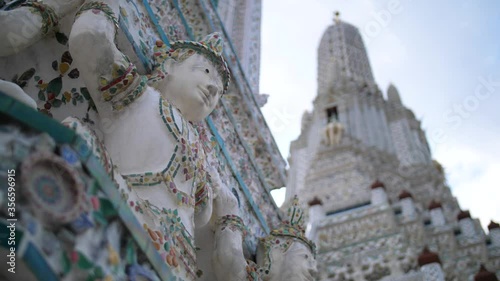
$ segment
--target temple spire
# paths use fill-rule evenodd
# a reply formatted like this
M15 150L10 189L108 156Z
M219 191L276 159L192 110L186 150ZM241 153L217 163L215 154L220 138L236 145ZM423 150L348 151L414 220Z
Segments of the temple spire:
M391 83L390 82L387 92L388 101L392 102L396 104L402 104L402 102L398 91L396 87Z

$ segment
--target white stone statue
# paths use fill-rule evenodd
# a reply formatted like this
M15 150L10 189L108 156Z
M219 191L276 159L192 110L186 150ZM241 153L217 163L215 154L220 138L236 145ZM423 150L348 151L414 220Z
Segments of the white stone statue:
M337 145L340 143L344 129L343 125L339 122L332 118L327 124L324 130L324 135L323 142L328 146L332 146Z
M39 41L41 39L57 30L59 20L70 12L75 10L78 6L82 4L83 0L46 0L42 1L26 1L21 4L15 2L7 4L4 10L0 10L0 46L0 57L7 56L17 53Z
M174 42L169 50L162 42L158 41L154 51L160 65L153 75L140 75L126 56L117 49L114 40L117 27L116 17L119 7L117 1L87 2L78 10L69 40L69 49L97 108L105 146L118 172L127 183L120 186L122 194L141 224L150 236L154 246L177 276L189 280L196 279L196 248L194 240L194 228L204 226L212 215L212 201L211 178L204 151L196 130L191 123L202 121L215 107L220 97L227 89L229 81L229 70L221 55L223 42L219 34L211 34L201 42L181 41Z
M317 271L315 257L315 244L305 237L305 231L303 225L303 213L299 206L297 197L295 197L281 225L276 229L272 230L271 234L261 239L257 251L257 264L245 260L243 253L242 242L246 231L242 221L238 216L238 206L233 194L227 188L221 187L216 189L216 193L214 201L214 215L219 216L215 225L215 249L213 255L213 268L218 281L242 280L293 281L313 280L314 276Z

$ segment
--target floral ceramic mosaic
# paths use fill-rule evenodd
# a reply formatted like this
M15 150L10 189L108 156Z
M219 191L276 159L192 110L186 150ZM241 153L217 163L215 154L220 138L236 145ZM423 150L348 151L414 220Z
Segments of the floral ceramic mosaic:
M118 213L109 199L105 195L96 180L85 171L77 153L69 154L70 146L58 144L48 135L24 130L12 125L1 125L0 130L0 142L3 147L12 145L15 136L15 143L24 143L16 151L2 150L0 158L10 160L12 165L17 166L16 174L22 175L21 180L24 192L17 193L16 202L17 229L18 240L16 245L25 245L26 250L17 252L17 259L33 265L30 269L35 273L54 280L62 279L85 280L122 280L128 276L132 281L140 275L148 280L161 280L148 262L144 262L144 254L128 230L117 215ZM2 195L0 217L7 218L7 202L6 197ZM59 155L53 151L60 151Z
M186 146L180 135L179 142L178 155L192 156L204 149L210 165L217 168L224 183L231 187L240 202L241 218L248 231L245 242L250 252L254 252L259 238L265 236L268 228L279 223L277 211L267 190L265 178L275 177L274 166L268 165L263 161L252 161L254 157L259 157L250 138L238 136L235 127L241 128L242 134L248 135L262 124L253 124L247 113L262 115L246 98L239 103L229 103L219 104L212 116L216 131L204 122L195 125L200 141L193 147ZM58 120L62 120L69 116L76 116L81 120L79 124L89 127L89 131L94 130L98 133L89 138L92 147L97 149L92 152L109 175L113 174L113 164L97 140L100 132L95 108L78 70L74 65L67 43L76 11L72 11L66 17L60 18L57 32L46 37L31 47L13 56L0 58L0 62L13 67L6 69L0 69L0 77L17 83L36 101L40 111ZM163 0L145 1L123 1L117 14L119 31L116 42L118 46L137 66L137 70L127 72L128 68L117 67L114 76L106 77L103 87L118 78L122 78L122 87L126 86L124 80L134 80L129 75L145 74L154 68L154 45L162 36L157 25L150 17L152 13L170 42L180 39L189 39L188 30L200 39L210 33L211 28L207 22L208 16L198 0L180 1L167 1ZM188 251L189 247L183 250L178 241L170 241L169 251L165 250L166 239L161 240L159 235L149 235L153 244L161 242L166 255L163 260L170 266L181 266L189 269L191 276L197 275L192 259L181 260L181 252ZM191 205L203 206L207 187L199 183L196 187L196 197L180 195L179 202ZM178 158L178 172L187 178L204 178L202 165L197 165L197 171L183 164L182 157ZM97 269L88 265L89 256L77 252L67 254L68 261L78 261L97 276L101 276ZM148 182L153 183L158 175L154 174L135 177L129 177L130 184ZM91 218L83 216L75 221L75 229L83 229L96 222ZM128 199L127 203L134 212L141 212L136 206L146 206L136 199L131 207ZM175 218L174 210L159 210L163 217ZM148 234L159 231L156 226L142 227ZM70 150L63 150L68 161L75 158ZM241 97L238 87L233 87L230 94ZM132 265L129 270L137 274L144 271ZM229 52L229 59L235 64L235 55ZM164 107L162 111L167 122L168 110ZM227 154L219 146L218 141L222 141ZM91 199L93 206L98 206L97 199ZM112 254L110 259L116 264L116 255ZM168 174L162 173L162 180L168 179ZM182 240L185 245L189 245L189 240ZM242 145L247 145L251 149L244 149ZM99 214L95 219L103 221ZM212 5L206 5L210 12ZM171 192L176 186L169 186ZM103 91L112 91L111 87ZM178 7L184 14L179 14ZM188 25L184 26L183 18ZM236 72L239 77L243 74ZM250 137L255 138L255 133ZM268 140L267 136L262 140Z
M152 10L158 21L160 25L163 29L171 43L178 40L184 40L188 38L188 36L184 25L182 24L181 19L172 1L166 0L152 0L151 3Z

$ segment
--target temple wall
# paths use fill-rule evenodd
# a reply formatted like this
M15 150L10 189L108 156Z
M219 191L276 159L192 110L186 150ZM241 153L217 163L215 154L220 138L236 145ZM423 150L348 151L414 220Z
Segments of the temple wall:
M213 6L214 2L205 0L193 0L171 1L165 0L143 1L120 1L120 6L118 30L115 42L117 46L137 67L140 74L149 74L156 67L153 48L158 39L169 45L176 40L199 40L211 32L218 31L225 37L224 56L231 70L232 81L228 92L224 95L214 111L198 128L211 162L221 174L221 180L229 186L238 198L242 218L249 231L244 242L249 256L254 255L258 239L266 235L279 223L280 213L269 192L285 185L285 163L271 134L254 96L258 86L259 44L255 44L255 38L249 39L249 55L245 56L245 61L241 61L225 27ZM102 136L102 131L113 130L113 124L100 124L90 96L68 50L68 41L77 8L85 1L75 1L74 8L60 20L58 33L51 33L33 45L12 55L0 58L0 78L17 84L36 102L39 113L47 115L58 121L62 121L69 116L77 117L94 130L98 136ZM260 24L260 2L256 0L249 13L250 23L239 17L246 15L235 14L233 20L241 22L246 30ZM220 1L218 10L225 9L230 3ZM235 30L233 34L244 36L243 30ZM23 34L17 34L21 41Z

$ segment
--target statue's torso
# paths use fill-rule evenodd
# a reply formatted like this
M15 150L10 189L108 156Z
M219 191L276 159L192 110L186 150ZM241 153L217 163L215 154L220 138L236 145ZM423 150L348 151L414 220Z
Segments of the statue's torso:
M129 204L140 223L150 235L156 248L170 266L183 268L192 275L196 272L194 234L194 219L196 200L203 200L203 192L206 191L207 177L205 170L205 155L199 142L195 128L183 118L177 109L152 88L148 87L140 98L117 114L109 129L105 131L105 142L118 171L127 183L128 189L125 196Z

